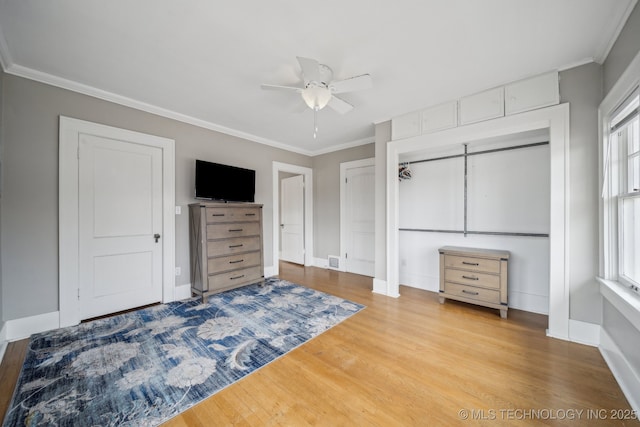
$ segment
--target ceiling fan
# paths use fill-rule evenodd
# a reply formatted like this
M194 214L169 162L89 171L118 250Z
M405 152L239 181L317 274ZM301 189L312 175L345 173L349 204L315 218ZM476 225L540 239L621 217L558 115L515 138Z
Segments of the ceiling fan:
M328 65L320 64L317 60L301 57L296 57L299 63L301 68L304 86L302 87L261 84L262 89L291 91L301 94L302 98L308 107L316 112L322 109L327 105L340 114L344 114L350 111L354 108L351 104L336 96L337 94L370 88L372 85L372 80L370 74L364 74L341 80L332 80L333 76L332 70Z

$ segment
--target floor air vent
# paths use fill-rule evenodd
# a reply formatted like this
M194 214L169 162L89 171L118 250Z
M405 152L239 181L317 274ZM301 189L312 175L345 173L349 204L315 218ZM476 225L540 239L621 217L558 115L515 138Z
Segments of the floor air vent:
M328 255L328 267L329 269L338 270L340 269L340 258L337 256Z

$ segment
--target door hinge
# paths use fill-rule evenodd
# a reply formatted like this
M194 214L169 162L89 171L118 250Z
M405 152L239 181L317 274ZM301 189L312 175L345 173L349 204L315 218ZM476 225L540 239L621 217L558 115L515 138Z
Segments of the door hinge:
M77 299L80 300L80 290L78 287L77 292Z
M345 253L345 259L349 258L348 257L348 253Z
M348 183L348 178L345 178L345 183Z

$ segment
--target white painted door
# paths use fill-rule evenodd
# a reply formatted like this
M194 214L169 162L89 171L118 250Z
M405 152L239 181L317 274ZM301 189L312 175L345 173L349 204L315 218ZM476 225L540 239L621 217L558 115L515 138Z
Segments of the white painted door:
M281 180L281 224L280 228L281 238L281 260L304 265L304 175L298 175L293 177L287 178Z
M82 134L79 141L79 299L81 320L161 301L162 297L162 195L162 152L160 148L86 134Z
M346 271L373 277L375 273L375 248L374 221L375 217L374 206L375 185L374 176L374 166L365 166L346 169L345 206L345 218L344 225L345 249L344 258Z

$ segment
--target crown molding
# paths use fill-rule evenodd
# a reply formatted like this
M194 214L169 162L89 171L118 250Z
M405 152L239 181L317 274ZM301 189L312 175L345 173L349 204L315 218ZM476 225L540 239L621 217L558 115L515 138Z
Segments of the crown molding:
M593 57L588 57L590 58L586 58L569 63L558 67L558 72L560 72L564 71L584 65L592 63L597 62Z
M375 142L374 136L365 138L329 147L316 150L312 152L312 156L315 156L329 153L342 150L359 146L364 145Z
M629 3L620 20L607 37L602 42L600 46L595 50L594 61L600 64L604 63L612 48L626 24L629 17L633 11L636 5L638 0L631 0Z
M282 143L245 132L200 119L117 94L43 72L19 65L9 63L7 68L3 62L3 67L7 73L17 76L89 96L178 121L221 133L262 144L287 151L312 157L318 155L341 150L373 142L373 137L353 141L317 150L309 150ZM0 36L0 54L2 54L2 40Z
M261 137L204 120L170 110L137 100L80 83L19 65L12 64L4 70L9 74L43 83L128 107L189 124L251 141L296 153L311 156L315 155L312 151L303 149Z

